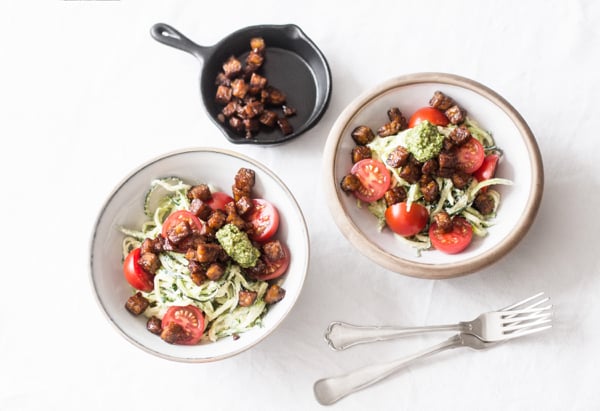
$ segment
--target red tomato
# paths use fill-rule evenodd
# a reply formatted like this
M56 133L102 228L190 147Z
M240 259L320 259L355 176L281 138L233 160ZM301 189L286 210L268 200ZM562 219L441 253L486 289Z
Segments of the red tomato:
M153 275L144 270L138 263L140 258L141 252L141 248L136 248L129 253L125 259L123 266L124 275L129 284L133 287L144 292L148 292L152 290L154 286Z
M418 233L426 226L429 216L427 209L423 206L417 203L413 203L410 205L410 209L407 210L407 202L400 202L392 205L387 208L385 214L386 224L396 233L406 237L414 235Z
M449 121L445 114L441 111L435 108L427 106L417 110L411 117L409 121L408 127L411 128L426 120L434 125L445 126L449 123Z
M270 261L264 257L263 260L266 266L266 269L263 274L256 276L257 280L264 281L274 279L284 274L287 270L289 266L290 260L290 255L289 251L286 246L282 245L284 252L284 257L276 261Z
M445 253L452 254L458 253L465 249L471 242L473 233L470 223L465 219L461 217L454 217L453 222L453 230L444 234L437 229L437 225L434 221L430 226L429 233L432 245L437 249Z
M253 210L247 219L252 226L249 236L253 241L264 242L271 238L277 231L279 224L279 214L276 208L269 202L263 199L252 199L253 205Z
M179 210L170 214L164 222L162 228L162 236L166 238L169 236L167 234L170 228L181 221L186 221L193 231L201 232L203 225L199 218L192 213L186 210Z
M472 136L467 142L458 147L457 154L457 159L458 161L457 168L462 171L469 174L473 173L479 169L483 163L485 156L484 148L480 142Z
M187 338L179 341L176 344L189 345L197 344L200 340L204 331L205 323L203 313L196 307L192 305L188 305L186 306L171 306L164 315L162 321L162 328L165 329L169 324L173 322L181 326L185 331Z
M225 211L225 205L233 200L233 198L227 194L223 192L213 192L211 199L205 203L210 206L212 210L220 210Z
M481 166L474 172L473 177L477 179L478 182L484 181L490 179L494 177L497 164L499 160L499 154L490 154L485 157L483 162Z
M384 164L377 160L371 159L363 159L353 165L351 172L361 181L361 188L353 192L356 197L361 200L367 202L372 202L381 198L389 188L391 183L391 178L390 173Z

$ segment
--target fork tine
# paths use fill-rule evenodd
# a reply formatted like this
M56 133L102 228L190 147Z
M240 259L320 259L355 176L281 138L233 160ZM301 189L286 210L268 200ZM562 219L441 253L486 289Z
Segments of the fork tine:
M519 324L523 326L527 326L531 324L534 320L538 320L544 318L551 318L553 313L550 311L546 312L534 313L527 316L521 316L504 319L502 321L503 328L507 328L507 326Z
M500 311L506 311L513 310L519 307L544 295L544 292L539 292L541 293L536 294L525 299L521 301L501 309Z
M528 308L520 310L513 310L505 312L501 312L503 319L512 319L517 320L520 318L525 319L529 315L540 313L547 311L550 311L553 307L553 305L547 305L549 306L533 308Z
M506 335L504 339L505 340L507 340L527 335L543 331L552 328L552 324L545 326L520 330Z
M534 328L540 325L545 324L552 322L552 318L547 316L544 317L536 320L525 324L521 324L523 323L503 327L503 332L505 335L518 330L525 329Z

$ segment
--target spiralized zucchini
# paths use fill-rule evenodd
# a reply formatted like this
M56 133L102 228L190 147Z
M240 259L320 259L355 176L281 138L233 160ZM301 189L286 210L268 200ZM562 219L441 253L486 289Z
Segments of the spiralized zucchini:
M220 279L216 281L208 280L197 286L191 279L187 260L182 253L167 251L158 254L161 265L154 276L154 290L142 293L150 304L143 314L148 317L154 316L162 318L170 306L180 306L193 305L199 308L204 314L207 325L202 339L210 341L245 332L254 327L262 325L262 319L268 308L263 299L269 284L264 281L247 281L238 265L229 263ZM144 209L150 220L143 223L140 231L122 227L121 231L125 236L122 243L123 258L132 250L139 247L145 238L154 238L161 232L163 222L172 212L190 208L187 193L190 187L177 177L172 177L152 181L151 188L146 196ZM257 292L257 297L250 307L238 307L239 293L242 289Z
M483 188L493 185L511 185L512 181L501 178L494 178L479 182L473 178L468 187L461 189L454 186L451 178L435 177L440 193L439 200L434 204L428 203L424 201L418 184L410 184L401 177L398 169L387 164L386 160L390 154L400 145L405 147L407 129L391 136L376 138L366 146L371 150L372 158L381 161L390 172L392 179L391 187L402 186L407 190L407 209L414 203L418 203L426 207L430 216L430 225L436 213L445 211L452 216L463 216L471 225L476 236L485 236L492 225L500 202L500 193L488 188L487 192L494 201L493 213L483 216L472 205L477 195ZM482 144L487 154L494 152L500 155L503 153L496 146L491 133L485 130L474 120L467 116L464 124L469 130L472 136ZM409 238L394 235L402 242L414 248L420 256L421 251L431 248L431 243L426 233L427 225L422 232ZM384 214L386 206L384 200L380 200L367 205L368 210L377 218L377 227L380 232L386 225ZM440 133L447 137L457 126L450 124L446 126L438 126L437 128Z

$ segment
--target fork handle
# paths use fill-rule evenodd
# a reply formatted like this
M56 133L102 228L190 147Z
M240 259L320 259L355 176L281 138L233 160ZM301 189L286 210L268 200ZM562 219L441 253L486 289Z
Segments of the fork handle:
M325 338L331 348L335 350L342 350L358 344L395 339L400 337L428 332L449 331L461 331L461 324L447 325L441 325L417 327L397 327L375 326L357 326L342 322L332 322L329 326L325 335Z
M321 379L315 382L313 389L315 397L320 404L325 405L330 405L350 394L363 389L395 373L413 361L420 359L441 351L461 346L461 339L459 333L443 342L404 358L390 362L371 365L339 376Z

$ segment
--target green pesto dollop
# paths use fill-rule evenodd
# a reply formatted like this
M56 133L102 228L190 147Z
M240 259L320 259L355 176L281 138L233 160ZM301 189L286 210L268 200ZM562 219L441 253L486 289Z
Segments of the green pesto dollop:
M444 135L439 132L436 126L428 121L423 121L413 128L406 131L406 138L405 136L406 147L414 156L419 162L424 162L432 158L438 154L442 148L443 144Z
M253 246L246 233L240 230L239 228L232 224L227 224L216 232L216 238L227 254L243 268L247 268L255 266L260 256L260 251Z

